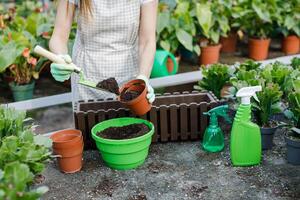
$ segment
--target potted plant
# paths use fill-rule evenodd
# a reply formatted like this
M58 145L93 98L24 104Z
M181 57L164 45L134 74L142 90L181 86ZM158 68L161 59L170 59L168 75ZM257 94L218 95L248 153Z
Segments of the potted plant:
M158 49L163 49L175 55L179 64L180 56L178 51L180 45L181 45L188 50L192 52L196 52L199 56L200 52L200 49L198 45L193 43L193 38L196 34L196 30L191 13L192 7L190 2L182 0L177 0L176 7L172 9L167 5L163 3L159 3L159 10L157 24L157 45ZM169 58L168 63L168 70L171 71L173 70L172 62Z
M31 53L30 49L37 44L44 42L48 39L50 39L43 35L52 27L46 24L42 24L44 18L39 16L39 15L35 13L25 18L16 16L12 22L10 22L9 27L3 31L4 34L0 38L0 73L4 73L8 74L14 80L9 83L10 88L13 92L13 94L15 101L30 99L32 98L35 83L34 80L39 78L39 74L46 64L47 64L44 59L39 59Z
M265 60L268 56L269 48L271 40L270 35L274 29L274 16L277 11L277 5L275 1L264 1L260 0L256 1L248 0L237 0L237 4L232 8L232 16L234 17L234 21L233 27L235 27L246 33L249 37L249 58L256 60Z
M227 86L225 85L229 83L230 78L233 74L235 70L234 68L230 68L230 66L223 64L212 64L209 68L203 67L202 68L202 76L203 74L202 80L198 81L198 85L194 86L194 89L201 90L212 91L216 97L220 99L220 98L225 96L227 95L222 93L222 89L223 89L223 93L227 90L222 87Z
M262 141L262 149L265 150L271 149L273 145L273 140L274 134L278 127L278 125L273 119L272 121L272 116L278 113L282 112L281 102L280 102L282 95L282 93L278 84L274 83L265 83L262 92L258 93L257 95L257 99L253 101L252 105L254 113L255 120L257 124L261 127Z
M223 13L218 13L215 8L219 5L214 1L212 2L206 2L204 3L200 2L196 2L195 8L196 18L196 22L197 27L200 32L202 37L200 40L201 53L200 58L200 63L204 65L217 63L219 59L221 46L219 42L221 33L227 34L230 29L228 19L221 14Z
M289 107L289 111L287 115L293 122L293 127L287 132L285 136L285 140L287 145L287 159L289 163L296 165L300 165L300 113L300 81L296 80L294 83L294 88L293 92L290 93L288 97Z
M219 18L221 23L228 23L229 25L229 30L225 30L221 32L220 44L222 45L221 50L221 52L228 53L234 53L236 50L236 46L238 38L237 31L232 26L233 22L232 11L233 2L230 0L216 0L218 1L214 1L214 6L213 11L219 14L216 16ZM223 26L227 28L228 28L227 26Z
M279 10L280 10L278 15L277 16L277 22L280 30L284 37L282 43L282 50L285 54L289 55L292 54L296 54L299 52L300 48L299 35L300 37L300 17L298 13L299 13L299 1L297 0L293 0L289 1L279 1L279 7L278 5Z

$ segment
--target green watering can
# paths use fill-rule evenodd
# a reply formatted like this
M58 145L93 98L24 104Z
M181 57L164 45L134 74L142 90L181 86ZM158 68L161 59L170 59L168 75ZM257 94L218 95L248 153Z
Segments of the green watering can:
M173 54L167 51L163 50L156 50L153 67L151 74L151 78L155 78L167 76L176 74L178 70L178 64ZM170 58L173 64L173 67L168 67L167 64L168 58Z

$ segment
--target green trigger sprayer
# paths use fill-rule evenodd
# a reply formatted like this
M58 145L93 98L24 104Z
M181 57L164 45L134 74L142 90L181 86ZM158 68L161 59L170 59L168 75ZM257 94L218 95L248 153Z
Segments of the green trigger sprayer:
M224 118L228 123L231 123L231 119L229 117L227 113L228 109L228 105L223 105L212 109L209 111L202 114L210 116L210 121L209 125L205 131L202 144L204 150L205 150L209 152L218 152L223 150L224 146L224 136L222 131L218 123L218 116L220 116Z

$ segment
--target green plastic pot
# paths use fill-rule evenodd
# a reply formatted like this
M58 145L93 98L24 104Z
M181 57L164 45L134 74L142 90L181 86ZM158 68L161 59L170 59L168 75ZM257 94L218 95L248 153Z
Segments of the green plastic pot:
M32 81L31 83L24 85L18 85L14 82L10 82L9 84L10 88L13 93L14 100L17 101L21 101L31 99L33 98L33 93L35 85L35 81Z
M163 50L156 50L155 59L154 57L154 62L151 74L151 78L155 78L167 76L176 74L178 70L178 64L174 55L171 53L167 51ZM167 63L168 58L169 58L173 61L174 65L173 69L170 73L168 70Z
M132 118L117 118L105 121L104 121L96 125L92 128L92 137L95 141L98 149L103 159L105 164L109 167L114 169L123 170L133 169L143 164L148 154L149 148L152 140L152 136L154 133L154 127L152 123L148 121L142 119ZM119 127L137 123L143 123L147 125L150 129L148 133L142 136L136 138L120 140L115 140L102 138L97 136L97 132L99 132L110 127Z

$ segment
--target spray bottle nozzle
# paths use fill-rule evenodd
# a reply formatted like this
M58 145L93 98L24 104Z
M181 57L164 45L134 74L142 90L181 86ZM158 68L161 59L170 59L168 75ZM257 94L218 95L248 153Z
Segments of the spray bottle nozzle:
M228 123L232 123L232 121L229 116L228 113L229 106L227 105L221 105L223 106L219 106L212 109L207 112L206 112L202 114L207 115L211 117L211 123L216 124L216 126L218 122L217 121L217 117L220 116L224 118Z
M256 95L256 92L262 91L262 87L260 86L254 86L252 87L246 87L242 88L237 92L236 97L241 97L241 103L244 104L249 105L251 102L251 97L254 97L256 101L259 101Z

